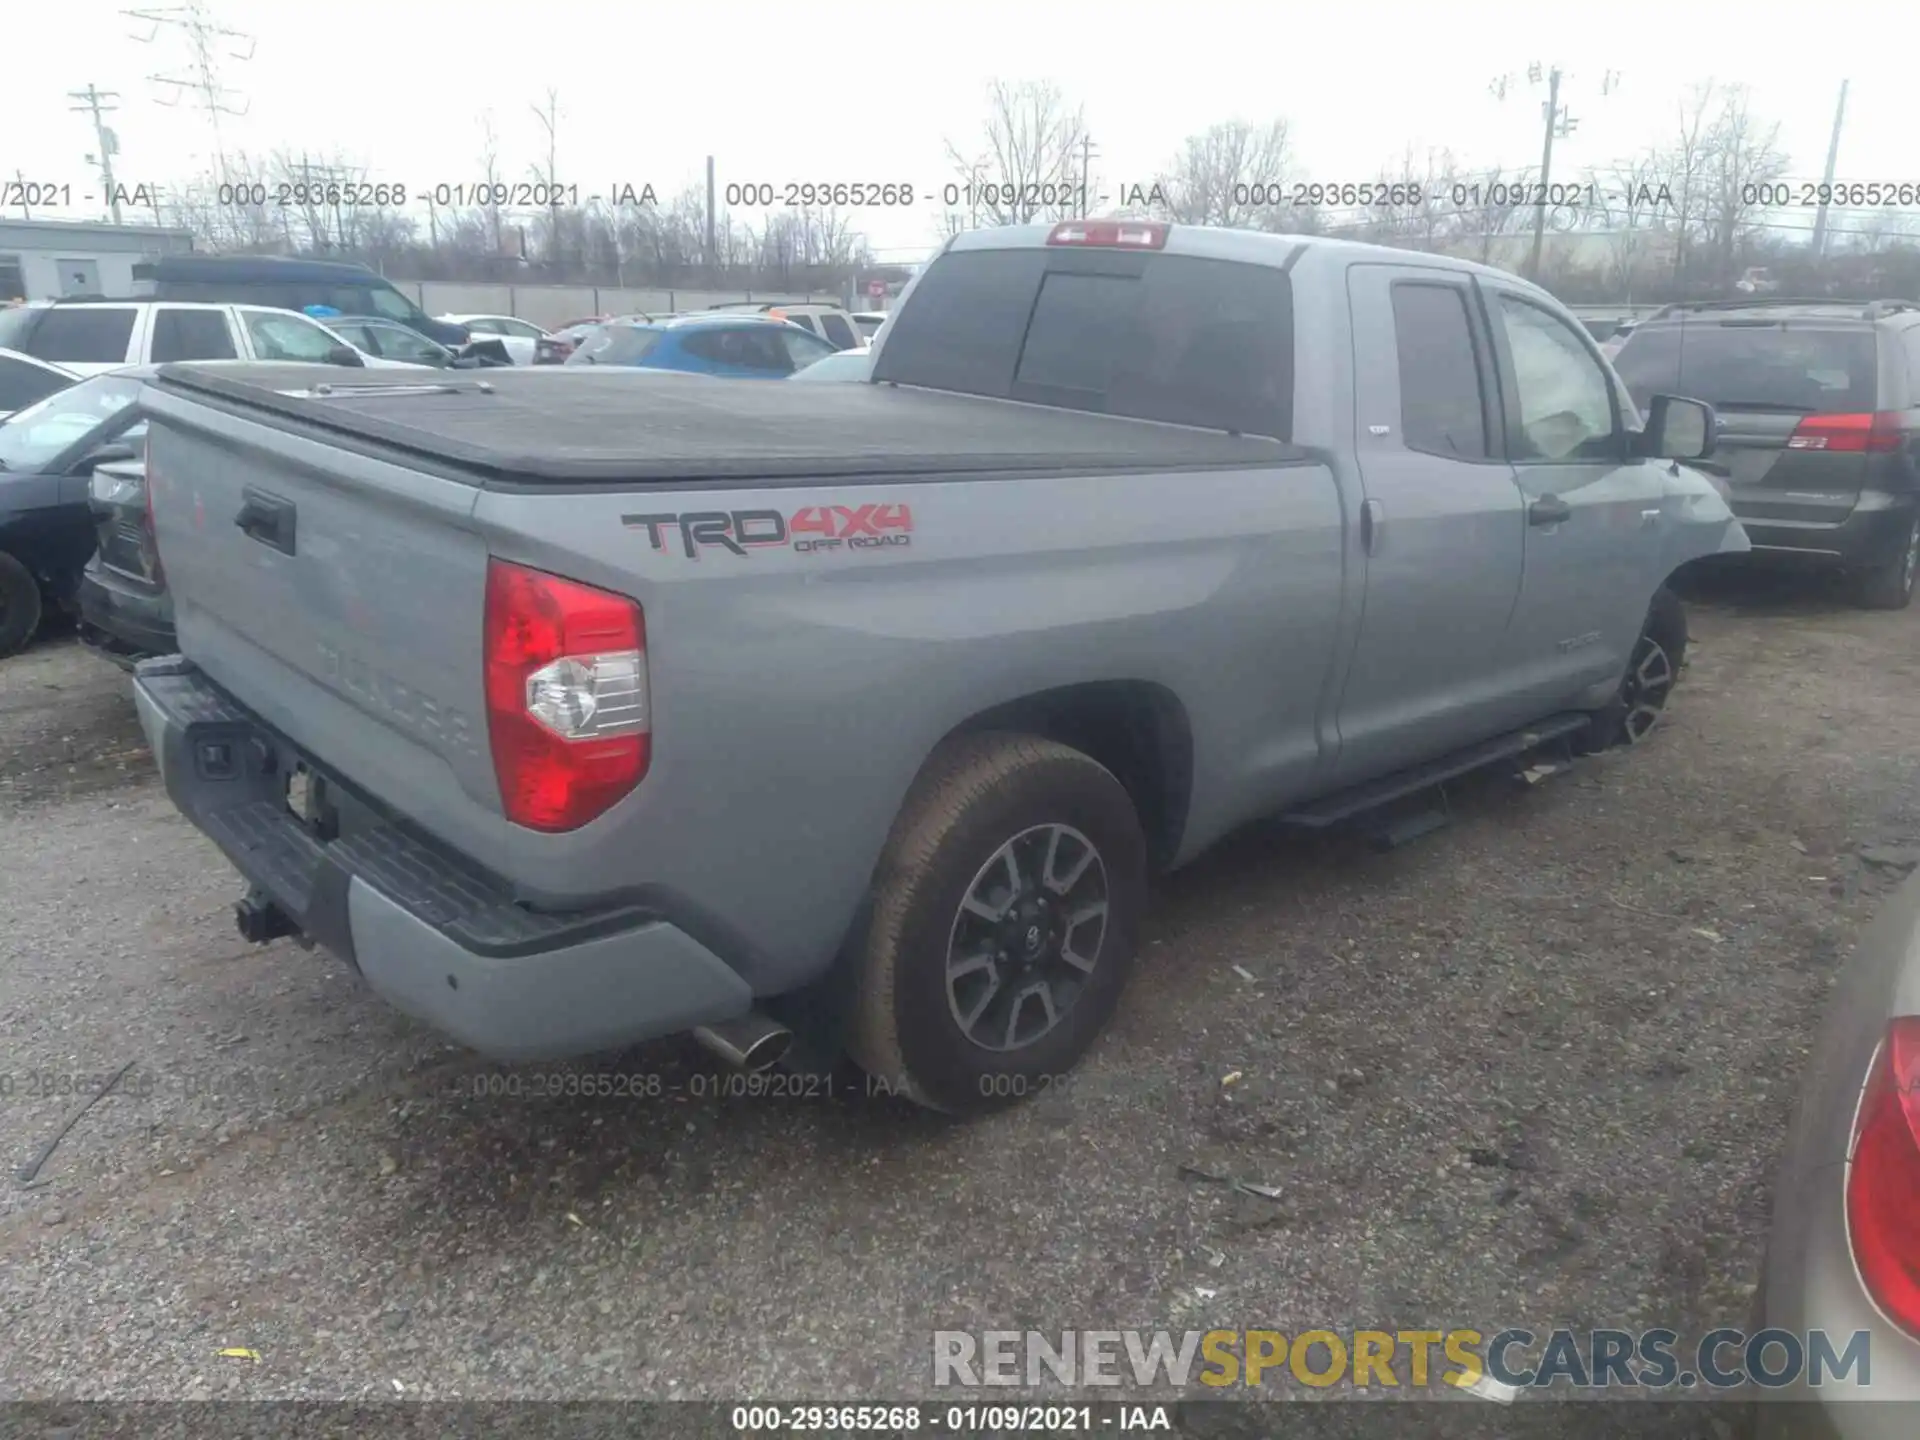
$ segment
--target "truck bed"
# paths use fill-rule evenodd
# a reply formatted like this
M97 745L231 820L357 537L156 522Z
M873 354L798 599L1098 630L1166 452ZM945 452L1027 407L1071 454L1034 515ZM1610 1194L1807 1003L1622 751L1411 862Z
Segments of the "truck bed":
M789 385L632 369L552 367L410 374L331 370L316 384L314 365L265 364L209 366L168 364L154 382L163 390L337 444L402 452L407 463L490 489L579 485L813 484L826 477L1071 473L1245 468L1312 462L1308 451L1271 439L948 393L871 384Z

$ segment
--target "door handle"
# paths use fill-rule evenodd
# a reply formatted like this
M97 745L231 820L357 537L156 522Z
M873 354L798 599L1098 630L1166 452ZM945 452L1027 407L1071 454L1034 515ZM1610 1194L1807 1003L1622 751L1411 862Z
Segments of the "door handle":
M249 486L243 493L243 503L236 517L236 525L248 536L288 555L295 555L296 507L290 502Z
M1547 495L1533 501L1528 507L1528 522L1530 526L1540 526L1556 524L1569 520L1572 515L1572 509L1566 502L1553 495Z
M1383 503L1375 498L1363 502L1359 516L1361 541L1364 553L1371 555L1377 554L1384 538L1385 512Z

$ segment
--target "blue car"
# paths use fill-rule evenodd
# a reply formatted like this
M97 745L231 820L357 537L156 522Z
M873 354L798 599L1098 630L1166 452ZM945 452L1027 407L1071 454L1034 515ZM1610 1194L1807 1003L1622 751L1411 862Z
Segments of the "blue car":
M833 346L800 327L782 321L752 317L696 315L647 323L610 323L601 327L567 356L567 365L609 365L671 370L729 378L783 379L836 352Z

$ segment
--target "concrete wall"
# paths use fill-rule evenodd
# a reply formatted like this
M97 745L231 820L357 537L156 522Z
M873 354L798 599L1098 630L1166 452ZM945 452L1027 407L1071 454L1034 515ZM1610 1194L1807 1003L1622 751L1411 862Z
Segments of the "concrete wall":
M397 288L414 298L429 315L456 314L492 314L516 316L549 328L598 315L702 310L716 304L747 300L786 300L844 304L843 296L800 290L765 291L647 290L608 287L481 284L393 280Z

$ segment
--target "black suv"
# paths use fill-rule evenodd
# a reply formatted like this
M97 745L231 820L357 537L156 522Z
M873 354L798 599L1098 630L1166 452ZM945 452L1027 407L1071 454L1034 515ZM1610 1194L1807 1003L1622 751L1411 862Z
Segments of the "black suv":
M1711 402L1721 421L1714 457L1689 464L1722 477L1757 555L1791 553L1844 568L1857 603L1873 609L1904 609L1913 597L1920 541L1920 301L1751 299L1669 305L1637 326L1612 361L1643 411L1654 393L1683 394Z

